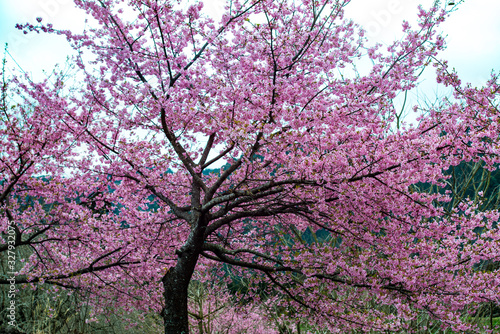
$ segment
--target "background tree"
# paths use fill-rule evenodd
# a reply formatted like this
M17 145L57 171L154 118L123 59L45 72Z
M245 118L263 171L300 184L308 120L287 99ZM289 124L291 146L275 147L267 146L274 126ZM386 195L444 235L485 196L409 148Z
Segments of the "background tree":
M500 254L497 210L480 211L474 202L463 200L451 211L435 204L453 200L449 193L415 191L418 183L444 187L449 176L442 171L465 161L481 161L485 169L494 170L498 161L498 77L494 75L481 90L465 85L436 57L445 44L435 27L447 17L437 4L429 9L419 8L417 27L403 23L404 37L387 48L366 46L363 30L342 16L348 1L312 0L296 1L230 1L219 23L203 15L201 2L193 5L157 0L91 0L74 2L94 19L92 27L80 35L60 30L79 53L75 60L84 78L82 88L61 98L48 93L35 95L39 106L55 106L50 110L64 119L64 133L73 140L72 157L51 156L66 170L48 170L52 184L64 184L66 207L58 234L63 246L39 251L52 259L39 266L41 256L30 260L27 279L38 280L48 277L72 286L88 286L98 294L113 295L124 303L161 310L166 333L188 333L188 286L195 271L206 273L206 280L222 279L223 273L208 269L228 267L266 282L270 293L279 289L286 298L269 297L264 303L276 303L332 330L401 330L423 310L458 331L475 330L459 318L466 306L500 299L498 270L475 271L476 263L498 260ZM421 113L415 126L393 127L398 117L391 100L398 94L414 88L420 72L432 63L438 68L438 81L455 89L453 101ZM298 235L307 228L327 230L328 236L324 242L304 242ZM364 57L374 64L366 74L349 75L350 71ZM20 29L55 32L50 25L27 25ZM387 307L366 308L366 301Z

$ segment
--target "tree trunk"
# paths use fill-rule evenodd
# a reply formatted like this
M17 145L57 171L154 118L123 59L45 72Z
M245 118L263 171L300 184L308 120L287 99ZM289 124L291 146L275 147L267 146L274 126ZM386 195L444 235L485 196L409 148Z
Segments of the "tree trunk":
M182 272L178 272L178 265L173 268L172 267L163 280L165 308L162 311L162 315L164 322L165 334L189 334L188 311L188 289L190 277L185 277Z
M162 280L164 291L164 298L165 306L161 314L164 321L165 334L189 334L188 304L188 290L189 284L203 246L206 223L203 216L198 222L197 227L192 230L185 244L180 250L176 251L178 258L176 266L169 269Z

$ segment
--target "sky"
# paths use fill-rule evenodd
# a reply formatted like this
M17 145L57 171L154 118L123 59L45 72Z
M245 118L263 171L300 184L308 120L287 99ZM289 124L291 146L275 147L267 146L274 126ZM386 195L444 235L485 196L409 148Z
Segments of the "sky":
M440 57L448 60L451 68L455 67L464 81L470 82L474 85L481 85L488 79L492 69L500 70L500 0L466 0L461 3L455 0L456 6L446 6L448 10L453 10L450 17L444 22L440 29L446 38L447 48ZM367 31L368 38L387 44L396 38L401 37L401 23L403 19L414 22L417 17L417 7L420 3L426 8L434 1L410 0L352 0L352 5L346 6L346 15L361 23ZM444 1L448 4L452 1Z
M63 63L72 52L64 38L60 36L32 33L25 35L14 27L16 23L35 22L36 17L42 17L44 22L52 22L56 29L70 29L81 33L85 26L85 17L82 12L74 8L72 0L0 0L0 45L9 44L9 52L12 58L8 57L9 64L29 73L37 80L43 78L43 70L50 71L58 63ZM455 67L463 80L478 86L487 80L492 69L500 70L500 21L498 17L500 6L500 0L465 0L445 23L442 28L448 47L442 54L442 58L448 59L451 67ZM432 0L353 0L346 8L346 15L364 26L370 39L388 45L392 39L400 37L402 20L415 21L418 3L429 5ZM205 0L206 11L211 15L216 15L222 11L222 0Z

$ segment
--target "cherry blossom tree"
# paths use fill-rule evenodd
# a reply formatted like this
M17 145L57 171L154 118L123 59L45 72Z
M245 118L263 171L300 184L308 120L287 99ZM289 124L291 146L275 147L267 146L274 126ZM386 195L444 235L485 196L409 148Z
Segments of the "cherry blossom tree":
M46 108L45 119L61 119L59 130L69 143L68 153L46 151L57 168L43 167L48 181L35 187L45 187L44 201L62 209L47 215L58 220L58 228L46 231L59 241L50 248L38 248L23 270L27 282L48 281L71 287L87 288L100 295L112 296L126 307L140 307L161 312L166 333L188 333L188 286L195 272L206 281L227 281L229 268L240 276L265 282L267 294L248 291L263 303L279 305L331 331L403 330L424 311L441 324L459 331L476 330L460 318L464 310L484 301L499 302L499 270L477 271L477 263L500 260L500 247L497 210L478 210L478 204L465 198L443 208L453 198L449 191L421 192L418 184L429 184L444 189L449 176L445 171L465 161L481 162L490 171L499 163L499 82L495 73L482 89L463 84L438 56L445 44L436 27L449 15L438 6L418 9L418 24L403 23L404 37L387 47L368 45L362 29L342 15L348 0L230 0L218 21L204 14L203 5L161 0L75 0L75 5L88 12L91 28L80 34L55 29L50 24L18 25L26 31L44 31L64 35L78 53L74 60L82 78L80 87L56 95L48 85L36 86L31 94L38 108ZM434 65L439 83L450 88L454 97L426 110L415 107L416 125L402 123L392 99L416 87L421 71ZM368 71L356 71L361 61L372 64ZM38 217L25 217L32 225ZM26 183L42 182L27 177Z
M97 207L93 199L100 190L88 183L89 188L78 188L77 183L68 183L67 168L65 164L73 159L75 142L68 129L67 103L62 96L66 94L63 83L68 77L67 71L54 71L44 82L34 83L30 79L7 74L5 59L0 74L2 80L0 106L0 144L2 148L0 155L0 269L0 283L2 287L2 320L10 323L9 319L4 317L8 306L15 301L19 320L22 310L21 293L13 288L12 284L40 283L47 282L57 287L76 288L78 292L84 289L63 280L67 278L111 269L117 266L128 265L135 260L123 260L123 256L116 257L115 253L124 254L131 251L121 246L123 242L117 241L104 248L99 240L110 238L109 232L115 237L123 236L122 232L130 234L128 230L121 228L101 230L92 225L92 217L99 217L105 210ZM78 222L74 224L74 214L79 216ZM115 213L113 222L121 216ZM98 221L103 224L106 218L102 218ZM110 260L110 255L115 255L114 260Z

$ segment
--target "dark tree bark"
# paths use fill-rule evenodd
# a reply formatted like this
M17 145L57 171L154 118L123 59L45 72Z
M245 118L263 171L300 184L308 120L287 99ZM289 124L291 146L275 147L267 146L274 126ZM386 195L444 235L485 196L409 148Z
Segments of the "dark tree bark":
M187 277L185 270L184 270L178 265L170 270L163 279L165 306L162 312L162 317L164 321L165 334L189 334L188 311L188 289L190 277Z
M169 269L162 280L164 291L164 296L165 306L162 311L161 315L164 321L165 334L189 334L188 301L188 289L191 278L202 250L207 222L205 217L200 217L191 232L186 243L181 249L177 251L178 259L176 266Z

